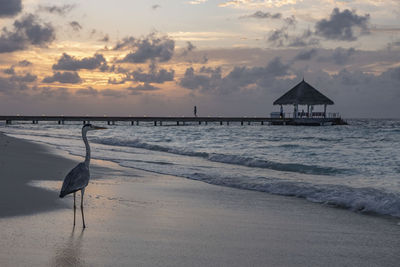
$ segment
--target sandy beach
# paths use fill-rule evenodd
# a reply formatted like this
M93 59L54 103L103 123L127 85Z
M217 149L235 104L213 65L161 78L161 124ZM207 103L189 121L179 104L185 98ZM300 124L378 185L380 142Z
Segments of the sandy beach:
M92 178L85 195L85 216L88 227L83 231L79 214L77 226L73 228L72 195L60 200L58 194L64 176L81 159L59 153L46 146L0 135L0 175L2 191L0 198L0 266L397 266L400 261L400 230L399 219L359 214L351 211L311 203L301 199L271 195L264 193L211 185L202 182L119 167L115 164L103 161L92 161Z

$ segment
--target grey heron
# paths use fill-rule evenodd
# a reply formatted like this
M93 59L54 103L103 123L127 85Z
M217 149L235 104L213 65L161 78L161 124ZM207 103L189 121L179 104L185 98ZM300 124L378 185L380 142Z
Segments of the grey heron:
M75 200L76 192L80 190L81 192L81 211L83 224L83 228L86 227L84 218L83 205L83 198L86 186L88 185L90 177L89 164L90 164L91 154L90 147L86 136L88 131L94 130L107 129L103 127L94 126L90 124L85 124L82 128L82 136L86 149L86 154L84 162L80 163L69 172L65 178L61 189L59 197L62 198L68 194L73 193L74 199L74 225L75 227L76 209L76 204Z

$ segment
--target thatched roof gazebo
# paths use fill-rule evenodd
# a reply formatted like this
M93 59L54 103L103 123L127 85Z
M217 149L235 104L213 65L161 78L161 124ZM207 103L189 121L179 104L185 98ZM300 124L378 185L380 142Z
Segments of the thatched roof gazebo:
M327 97L321 93L316 89L306 82L303 80L275 101L274 100L273 105L281 105L281 114L283 114L283 105L294 105L294 118L296 118L300 115L298 112L298 105L307 105L307 113L302 112L301 116L313 117L313 105L324 105L323 117L326 117L326 109L327 105L332 105L335 103ZM311 108L311 114L310 111L310 106Z

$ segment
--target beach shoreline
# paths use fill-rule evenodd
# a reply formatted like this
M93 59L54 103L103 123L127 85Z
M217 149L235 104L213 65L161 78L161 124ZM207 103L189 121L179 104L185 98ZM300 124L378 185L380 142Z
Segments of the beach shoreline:
M400 245L400 229L395 219L358 214L347 210L326 207L300 199L212 185L183 178L119 167L96 160L91 168L92 178L85 195L85 211L88 227L83 232L78 215L76 228L72 228L72 198L58 199L58 190L66 173L77 163L78 157L63 157L45 146L6 136L1 133L0 138L1 155L0 159L2 184L7 187L1 197L0 230L0 266L66 266L71 265L130 266L134 265L147 266L314 266L318 265L337 266L396 266L400 259L398 252Z

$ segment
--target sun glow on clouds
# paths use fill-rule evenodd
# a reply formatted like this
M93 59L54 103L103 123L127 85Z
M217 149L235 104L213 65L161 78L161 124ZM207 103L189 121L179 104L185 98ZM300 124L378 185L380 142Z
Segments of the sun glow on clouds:
M242 8L246 9L265 8L280 7L288 5L294 5L298 3L304 1L302 0L231 0L223 3L219 4L220 7L225 7Z
M195 0L191 1L186 2L189 4L196 5L204 3L208 1L209 0Z

